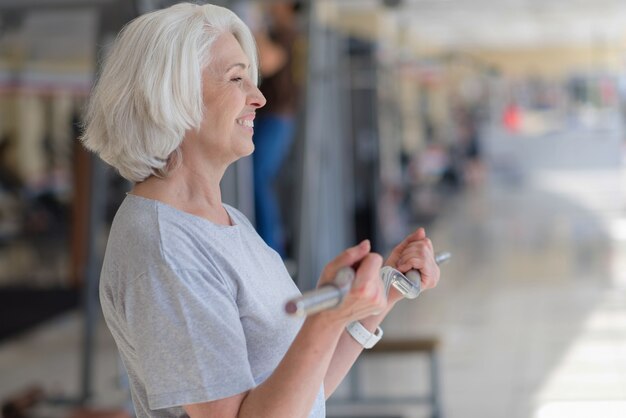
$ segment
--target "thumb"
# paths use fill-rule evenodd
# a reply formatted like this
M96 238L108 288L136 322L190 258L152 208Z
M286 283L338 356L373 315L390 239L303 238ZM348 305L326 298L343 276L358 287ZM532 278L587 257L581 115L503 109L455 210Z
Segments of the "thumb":
M424 227L420 227L409 235L393 249L388 259L385 264L396 268L396 265L405 247L412 242L421 240L426 238L426 233Z
M426 238L426 233L424 228L423 227L419 227L419 228L405 238L398 247L402 249L412 242L422 240Z
M325 266L323 273L321 282L325 283L326 282L331 281L342 267L351 266L360 261L370 252L371 245L369 240L365 240L357 245L349 248L345 250Z
M406 243L416 240L421 240L426 238L426 233L424 228L420 227L414 232L408 236L405 240Z

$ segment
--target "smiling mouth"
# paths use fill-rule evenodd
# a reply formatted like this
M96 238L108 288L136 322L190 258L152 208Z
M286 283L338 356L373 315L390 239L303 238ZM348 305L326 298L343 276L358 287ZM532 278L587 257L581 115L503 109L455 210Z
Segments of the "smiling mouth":
M254 123L253 120L236 120L237 124L241 125L245 127L252 128L254 127Z

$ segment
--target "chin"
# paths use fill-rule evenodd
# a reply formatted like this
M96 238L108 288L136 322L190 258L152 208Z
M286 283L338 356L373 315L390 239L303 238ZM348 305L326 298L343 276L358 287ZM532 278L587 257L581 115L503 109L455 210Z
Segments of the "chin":
M250 146L243 149L240 155L242 156L240 157L245 157L249 156L254 152L255 148L254 144L251 142L250 141Z

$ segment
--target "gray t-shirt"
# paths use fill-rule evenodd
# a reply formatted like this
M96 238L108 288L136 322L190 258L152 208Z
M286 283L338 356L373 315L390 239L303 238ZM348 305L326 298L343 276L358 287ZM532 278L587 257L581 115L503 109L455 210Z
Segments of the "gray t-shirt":
M244 215L230 206L225 206L234 226L218 225L159 202L128 194L118 211L110 232L100 281L100 297L104 316L115 340L128 373L133 400L138 417L186 417L182 405L219 399L245 392L261 383L275 370L303 323L286 315L283 310L284 302L299 293L278 255L264 243ZM326 407L321 387L310 417L324 417Z

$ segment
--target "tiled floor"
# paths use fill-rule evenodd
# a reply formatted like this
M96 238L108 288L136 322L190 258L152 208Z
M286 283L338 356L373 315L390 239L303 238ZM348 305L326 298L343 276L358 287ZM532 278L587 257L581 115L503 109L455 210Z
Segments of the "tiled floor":
M448 418L609 418L626 416L626 177L621 166L621 144L596 133L587 137L541 139L550 142L550 155L533 156L545 150L541 142L509 145L507 164L499 164L504 153L490 155L491 175L483 186L468 190L450 201L429 232L438 248L451 251L455 258L442 268L443 278L438 288L399 305L384 324L385 337L435 335L442 341L440 374L444 416ZM69 315L31 334L0 346L0 399L31 382L42 382L47 388L68 394L76 393L79 373L78 347L80 323L76 315ZM398 393L427 387L423 358L367 361L361 368L364 388L368 392ZM113 405L125 402L125 393L118 385L119 371L113 343L103 327L98 337L96 404ZM380 415L427 416L427 409L401 406L370 408L329 405L331 414L348 413L356 417L376 410ZM346 393L342 386L337 397ZM582 148L595 151L579 153Z

